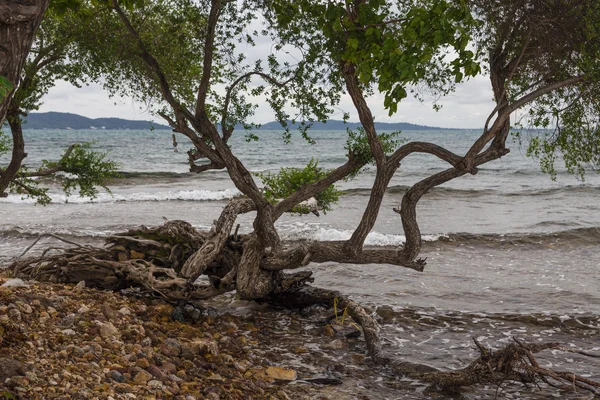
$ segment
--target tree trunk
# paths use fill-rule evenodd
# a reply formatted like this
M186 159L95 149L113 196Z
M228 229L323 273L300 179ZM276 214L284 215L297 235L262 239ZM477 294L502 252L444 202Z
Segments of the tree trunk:
M13 91L18 85L20 74L35 37L36 32L42 20L50 0L3 0L0 3L0 75L5 77L13 84ZM13 93L11 93L5 98L0 100L0 127L3 122Z
M10 115L8 121L12 132L13 144L12 155L11 160L7 168L1 172L0 179L0 197L4 197L7 196L6 191L11 181L13 181L21 167L21 163L26 156L21 123L20 118L16 115Z

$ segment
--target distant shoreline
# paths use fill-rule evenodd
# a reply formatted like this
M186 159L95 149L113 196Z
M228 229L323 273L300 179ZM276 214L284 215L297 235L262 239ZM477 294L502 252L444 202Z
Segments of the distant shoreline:
M31 113L26 117L23 125L23 129L30 130L96 130L100 131L107 130L172 130L169 126L159 124L151 121L135 120L129 120L118 118L98 118L94 119L71 113L48 112L46 113ZM447 128L413 124L404 122L391 123L387 122L375 122L375 129L383 131L408 130L446 130L451 131L464 130L467 128ZM356 129L362 125L358 122L349 122L345 123L340 120L330 120L324 123L317 122L310 129L314 131L319 130L329 130L333 131L337 130ZM261 125L257 130L281 130L282 128L279 122L273 121ZM290 124L290 128L294 130L298 128L298 124ZM243 126L237 126L235 130L243 130Z

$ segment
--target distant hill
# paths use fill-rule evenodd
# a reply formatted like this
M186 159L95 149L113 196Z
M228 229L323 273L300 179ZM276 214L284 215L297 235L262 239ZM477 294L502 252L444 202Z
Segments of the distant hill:
M171 129L167 126L148 121L130 120L115 118L101 118L93 119L70 113L50 112L44 113L30 113L25 120L24 129L66 129L83 130L90 129L123 130L129 129L134 130L144 130L152 128L164 130ZM387 130L391 131L400 130L444 130L448 128L434 127L401 122L397 123L376 123L375 124L376 129L382 131ZM330 120L324 123L316 123L310 128L313 130L346 130L346 128L355 129L362 124L355 122L344 123L342 120ZM281 126L278 122L272 121L261 125L260 130L281 130ZM237 126L236 130L242 130L243 126ZM292 129L297 129L297 125L292 125Z
M23 125L23 129L72 129L76 130L95 129L117 130L128 129L134 130L157 129L171 129L170 127L154 123L149 121L129 120L117 118L102 118L92 119L75 114L54 112L48 112L46 113L29 113Z
M401 130L445 130L449 128L434 127L401 122L397 123L382 123L376 122L374 127L378 130L388 130L392 131ZM329 120L324 123L316 122L311 128L311 130L346 130L347 128L354 129L362 125L360 123L352 122L345 123L340 120ZM279 123L274 121L262 125L260 129L263 130L280 130L281 126ZM297 124L292 126L296 129Z

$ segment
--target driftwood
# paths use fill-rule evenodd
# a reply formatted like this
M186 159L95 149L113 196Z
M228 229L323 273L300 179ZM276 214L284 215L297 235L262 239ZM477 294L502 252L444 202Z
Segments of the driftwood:
M599 394L600 383L563 371L554 371L540 367L533 354L549 349L569 351L557 343L529 344L517 340L500 350L486 349L475 341L481 356L461 370L443 371L427 365L403 361L387 354L380 346L378 324L372 315L357 303L337 291L315 288L306 284L313 281L310 270L289 274L282 271L305 266L310 262L361 260L365 262L384 262L422 271L424 261L402 261L397 251L366 250L354 256L345 252L342 242L324 243L282 244L276 249L262 250L257 234L239 235L237 229L231 234L237 214L251 210L250 202L238 198L229 204L210 232L200 232L184 221L169 221L159 227L142 227L109 237L104 248L77 245L64 249L51 248L56 252L44 251L41 256L17 259L11 266L14 277L44 281L71 283L85 281L86 285L111 290L139 287L172 303L208 299L228 291L237 290L240 297L265 301L278 306L301 308L317 304L342 310L353 319L363 333L369 357L375 364L391 368L397 373L429 384L442 391L456 391L463 387L481 383L494 384L510 381L535 384L543 383L561 389L575 388ZM210 282L195 284L196 277L205 274Z

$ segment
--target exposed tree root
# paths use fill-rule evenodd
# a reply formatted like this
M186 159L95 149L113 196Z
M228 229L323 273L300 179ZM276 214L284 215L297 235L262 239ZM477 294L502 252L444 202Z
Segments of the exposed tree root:
M204 300L235 289L241 298L260 299L279 306L297 308L318 304L343 310L361 327L370 359L377 364L390 368L399 374L428 383L439 390L456 391L463 387L482 383L497 384L510 381L536 385L543 383L562 390L572 388L600 394L600 383L563 371L554 371L540 366L533 354L549 349L577 352L585 356L599 357L589 353L562 348L559 343L529 344L517 340L500 350L486 349L475 340L481 356L461 370L443 371L424 364L403 361L384 353L380 345L378 324L372 315L357 303L336 291L312 287L305 284L313 281L310 270L287 275L283 270L305 266L309 261L370 262L384 262L420 270L424 264L418 261L410 263L402 262L396 251L365 251L354 257L343 250L343 243L310 243L263 250L255 234L239 236L237 230L230 236L237 214L250 203L242 200L232 202L210 233L198 232L188 223L181 221L170 221L157 228L143 227L109 237L105 248L98 248L65 241L74 247L50 253L46 250L39 256L16 260L11 267L15 277L45 281L71 283L85 281L87 285L112 290L117 290L133 286L143 288L171 302ZM200 285L191 283L198 274L208 275L210 282Z

